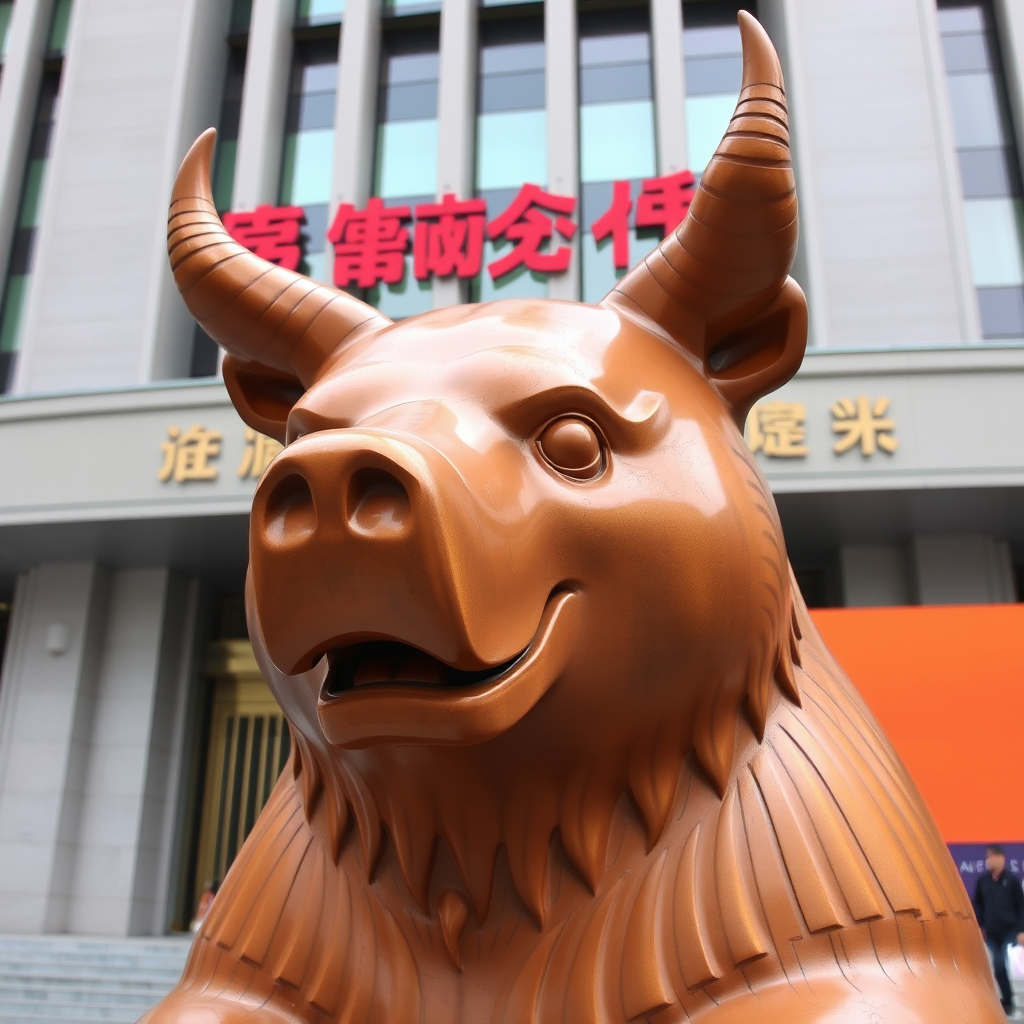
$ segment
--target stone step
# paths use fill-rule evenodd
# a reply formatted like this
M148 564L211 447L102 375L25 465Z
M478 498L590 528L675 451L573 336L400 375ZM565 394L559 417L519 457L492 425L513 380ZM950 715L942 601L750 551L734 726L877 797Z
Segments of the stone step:
M190 938L157 938L117 939L70 936L0 936L0 1024L95 1024L99 1022L133 1024L171 989L182 973L190 944Z
M117 1006L124 1005L149 1007L155 998L160 998L166 991L165 986L143 987L120 987L92 988L67 986L49 987L7 986L0 983L0 1007L23 1003L39 1004L73 1002L93 1006Z

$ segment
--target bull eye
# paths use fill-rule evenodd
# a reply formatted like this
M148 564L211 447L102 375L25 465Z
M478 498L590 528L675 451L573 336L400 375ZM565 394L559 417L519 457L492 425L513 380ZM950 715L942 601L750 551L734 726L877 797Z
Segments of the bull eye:
M575 480L592 480L600 474L604 466L604 460L602 440L595 427L587 420L574 416L566 416L550 422L541 432L537 439L538 450L546 462L562 475Z

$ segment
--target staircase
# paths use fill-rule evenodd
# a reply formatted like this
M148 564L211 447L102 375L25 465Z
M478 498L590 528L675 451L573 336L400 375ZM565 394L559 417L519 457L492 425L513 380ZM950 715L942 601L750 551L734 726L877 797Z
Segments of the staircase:
M182 972L191 940L187 938L96 939L73 936L0 936L0 1024L85 1024L89 1022L135 1022L174 986Z

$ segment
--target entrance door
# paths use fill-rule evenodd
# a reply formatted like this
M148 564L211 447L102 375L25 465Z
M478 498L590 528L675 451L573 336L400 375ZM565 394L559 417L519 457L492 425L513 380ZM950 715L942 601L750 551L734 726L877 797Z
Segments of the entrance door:
M214 687L196 870L196 900L207 882L222 881L272 791L290 752L290 738L283 714L261 676L248 640L224 640L211 643L205 667Z

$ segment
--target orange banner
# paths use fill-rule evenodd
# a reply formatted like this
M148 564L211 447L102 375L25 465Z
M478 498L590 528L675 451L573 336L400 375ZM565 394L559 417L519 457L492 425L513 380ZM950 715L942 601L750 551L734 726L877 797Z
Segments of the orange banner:
M998 605L820 609L811 614L828 645L885 730L929 806L946 842L1024 842L1024 604Z

